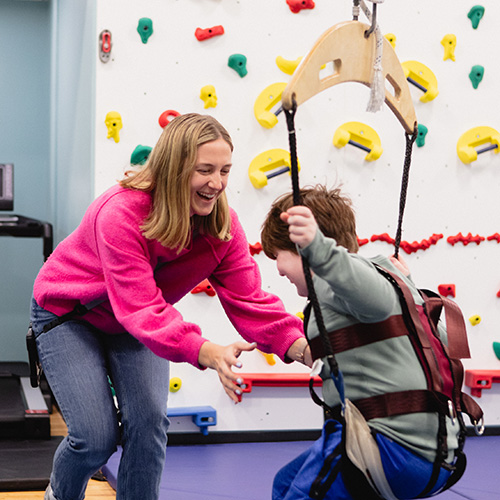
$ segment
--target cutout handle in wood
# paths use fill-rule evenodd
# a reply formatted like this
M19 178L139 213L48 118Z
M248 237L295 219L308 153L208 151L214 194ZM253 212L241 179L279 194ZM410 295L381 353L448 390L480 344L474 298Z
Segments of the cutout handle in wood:
M357 21L349 21L335 25L322 34L310 51L301 62L282 94L282 104L285 109L291 109L293 105L293 95L298 106L308 99L334 85L346 82L358 82L370 87L373 75L376 39L374 33L367 38L363 35L369 26ZM382 63L384 82L386 82L385 101L407 132L412 134L417 123L413 102L403 69L390 43L383 36L383 52ZM333 74L321 78L320 71L322 66L329 63L333 63Z

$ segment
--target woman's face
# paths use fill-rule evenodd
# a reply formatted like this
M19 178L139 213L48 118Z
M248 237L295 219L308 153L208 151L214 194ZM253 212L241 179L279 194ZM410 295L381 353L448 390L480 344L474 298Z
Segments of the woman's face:
M224 139L220 138L219 139L205 143L198 147L197 159L190 183L191 189L190 216L195 215L206 216L211 213L215 205L217 199L225 189L228 181L229 172L232 165L232 152L228 143Z

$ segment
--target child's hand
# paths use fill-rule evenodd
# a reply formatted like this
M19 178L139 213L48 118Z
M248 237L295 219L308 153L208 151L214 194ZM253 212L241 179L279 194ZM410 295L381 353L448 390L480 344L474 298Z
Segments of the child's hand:
M404 259L402 258L400 254L398 254L397 260L394 256L390 256L389 258L395 267L401 271L403 275L407 277L410 275L410 271L408 266Z
M304 206L293 206L285 212L281 213L280 219L289 224L289 232L290 240L301 248L307 247L314 239L318 227L314 217L310 209Z

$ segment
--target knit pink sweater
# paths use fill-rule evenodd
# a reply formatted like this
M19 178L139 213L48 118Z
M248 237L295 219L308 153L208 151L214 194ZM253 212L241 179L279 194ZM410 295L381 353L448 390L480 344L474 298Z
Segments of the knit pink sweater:
M263 291L258 266L249 253L249 245L235 212L231 210L231 241L224 242L209 236L195 235L188 248L177 254L154 240L146 239L141 233L140 226L151 209L151 196L147 193L114 186L90 204L79 227L57 246L37 276L34 287L34 296L39 305L54 314L61 315L72 310L79 300L84 305L98 299L105 300L85 315L84 319L106 334L128 332L158 355L175 362L188 362L200 368L197 360L200 347L205 341L198 325L185 321L173 305L206 278L210 280L230 321L243 338L250 342L256 341L260 350L277 354L283 360L288 349L294 341L303 336L302 323L296 316L286 313L282 302L275 296Z

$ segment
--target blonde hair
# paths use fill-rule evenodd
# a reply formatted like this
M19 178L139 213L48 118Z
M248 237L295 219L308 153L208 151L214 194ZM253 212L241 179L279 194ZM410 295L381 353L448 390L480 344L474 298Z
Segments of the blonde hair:
M191 239L192 227L196 228L202 233L227 241L231 238L230 233L231 226L229 208L225 192L221 193L211 213L206 216L190 215L191 189L190 182L196 163L198 146L221 138L226 141L233 152L233 146L230 136L226 130L217 120L210 116L190 113L175 118L166 126L157 143L151 152L145 165L141 170L127 172L124 179L120 181L120 186L152 193L152 209L141 227L145 237L156 240L168 248L175 248L179 252L188 246Z

